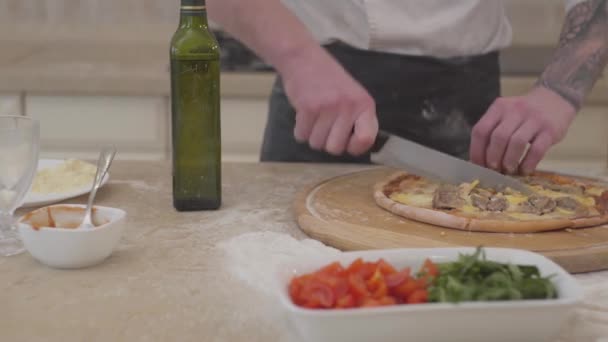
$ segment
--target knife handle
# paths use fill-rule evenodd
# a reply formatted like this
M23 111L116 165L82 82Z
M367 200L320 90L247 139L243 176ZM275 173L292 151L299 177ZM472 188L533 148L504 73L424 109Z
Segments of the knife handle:
M373 145L370 150L371 153L375 153L379 152L386 143L390 136L391 135L387 132L380 130L379 130L375 141Z

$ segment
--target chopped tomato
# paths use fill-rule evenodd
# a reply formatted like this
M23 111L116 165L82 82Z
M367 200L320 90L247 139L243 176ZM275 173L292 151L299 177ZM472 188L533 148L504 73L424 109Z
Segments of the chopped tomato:
M373 307L380 306L380 304L378 300L377 299L369 298L365 298L360 305L360 307Z
M422 270L424 272L433 277L435 277L439 275L439 270L436 264L433 263L430 259L426 259L423 265Z
M365 263L359 272L362 276L364 280L368 280L372 277L375 272L377 267L376 266L374 263L366 262L368 263Z
M348 294L349 294L350 287L347 279L343 278L340 278L338 282L334 288L333 287L334 294L335 292L336 297L342 297Z
M373 298L366 298L364 302L363 302L361 306L364 307L370 307L385 306L392 305L396 304L396 303L395 299L391 297L386 296L377 299Z
M387 296L381 297L383 298L378 299L378 302L382 305L392 305L396 304L396 301L394 297Z
M340 276L335 276L329 275L322 273L318 274L315 274L315 278L321 282L329 286L336 295L338 297L342 296L348 292L348 284L347 280Z
M360 271L364 264L362 258L358 258L354 261L347 267L346 272L346 273L350 274L357 273Z
M344 296L339 298L336 303L336 308L350 308L355 307L355 299L353 295L352 294L348 294Z
M313 308L329 308L333 306L335 300L335 296L330 287L322 282L315 279L313 279L304 285L302 289L301 295L305 301L304 305Z
M428 291L425 289L417 289L409 296L408 297L406 302L409 304L422 303L423 303L427 302L428 298Z
M350 289L356 299L368 297L370 294L368 290L365 282L360 274L349 274L348 281Z
M406 281L400 285L391 289L391 293L395 296L405 301L412 293L419 289L424 288L418 280L411 278Z
M380 285L382 283L384 283L384 278L382 274L379 269L376 269L371 278L369 278L366 282L366 284L369 290L372 291L376 290Z
M313 278L313 274L307 274L294 278L290 284L289 291L290 295L298 305L302 305L305 301L302 297L301 293L304 286L306 284Z
M392 274L397 272L395 268L384 260L385 259L380 259L377 263L377 269L379 269L382 274L386 276L387 275Z
M383 274L378 267L375 272L371 278L366 282L367 287L371 294L371 298L380 298L386 296L388 291Z
M439 272L436 265L427 259L420 271L422 276L418 278L411 274L410 267L399 271L392 265L383 259L379 259L375 262L367 262L360 258L355 260L345 268L338 262L331 263L311 273L295 277L291 281L288 288L289 294L295 304L303 307L317 309L365 307L428 302L427 287Z
M388 290L385 283L383 282L382 282L379 287L374 290L371 295L372 295L373 298L381 298L387 296L388 292Z
M333 275L339 275L343 272L345 271L341 264L338 262L334 262L320 269L320 270L316 272L320 274Z
M387 285L387 287L392 288L398 286L410 278L410 272L411 272L409 268L406 268L402 270L402 271L390 274L385 276L385 280Z
M376 307L381 306L388 305L387 303L383 302L379 299L371 298L366 298L364 302L363 302L361 306L364 307Z
M376 268L377 267L375 263L368 262L364 262L361 258L358 258L349 265L345 272L348 274L360 274L364 280L369 279L373 274Z
M289 294L291 298L298 298L301 290L302 285L301 278L296 278L292 280L289 285Z

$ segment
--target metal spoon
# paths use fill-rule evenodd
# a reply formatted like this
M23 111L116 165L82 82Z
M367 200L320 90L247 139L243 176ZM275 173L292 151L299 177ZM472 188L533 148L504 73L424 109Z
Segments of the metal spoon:
M113 146L106 146L101 150L97 165L97 169L91 192L90 192L86 209L83 221L77 229L87 229L94 228L91 215L92 211L93 202L97 192L112 162L116 153L116 148Z

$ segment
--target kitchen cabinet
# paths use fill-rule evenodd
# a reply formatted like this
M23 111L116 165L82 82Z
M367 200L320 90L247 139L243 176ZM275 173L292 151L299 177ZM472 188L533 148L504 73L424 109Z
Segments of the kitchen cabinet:
M22 115L21 98L19 94L4 94L0 93L0 115Z
M249 161L254 162L258 160L267 114L267 100L264 96L259 98L231 98L223 99L221 104L222 108L222 145L223 159L227 161Z
M162 160L167 157L168 135L168 117L166 99L162 97L142 96L86 96L33 95L25 97L27 115L39 120L41 124L41 132L42 156L47 157L67 157L96 158L101 145L114 143L119 151L119 158L126 159Z
M66 157L95 158L101 144L114 143L119 149L118 159L155 160L169 159L170 155L170 101L168 96L133 96L37 95L25 96L26 115L40 119L42 126L42 154L46 157ZM227 161L258 161L268 108L268 96L270 84L268 75L260 76L260 82L255 82L255 76L247 75L249 86L240 83L238 93L226 88L221 101L222 141L223 159ZM591 102L582 109L564 139L549 151L547 158L551 160L608 160L608 105L596 92ZM523 93L533 80L524 81L506 77L503 83L503 95L517 95ZM20 112L20 98L16 95L2 95L0 99L0 113ZM237 83L237 74L224 83Z
M161 160L170 158L170 112L170 101L168 97L158 96L82 96L32 95L25 98L27 115L38 119L41 124L41 132L42 156L48 158L63 158L67 157L88 158L95 158L102 144L115 144L119 151L117 159L152 160ZM221 100L222 144L223 159L227 161L257 161L267 115L267 98L263 96L257 97L250 96L238 97L226 96Z

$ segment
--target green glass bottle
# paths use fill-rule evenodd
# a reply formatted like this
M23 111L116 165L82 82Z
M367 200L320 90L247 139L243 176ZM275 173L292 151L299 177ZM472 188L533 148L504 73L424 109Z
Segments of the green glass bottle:
M173 36L170 49L171 71L172 139L173 205L179 211L188 211L218 209L221 205L221 143L220 120L220 57L218 43L208 26L205 4L205 0L181 0L180 19L179 27Z

